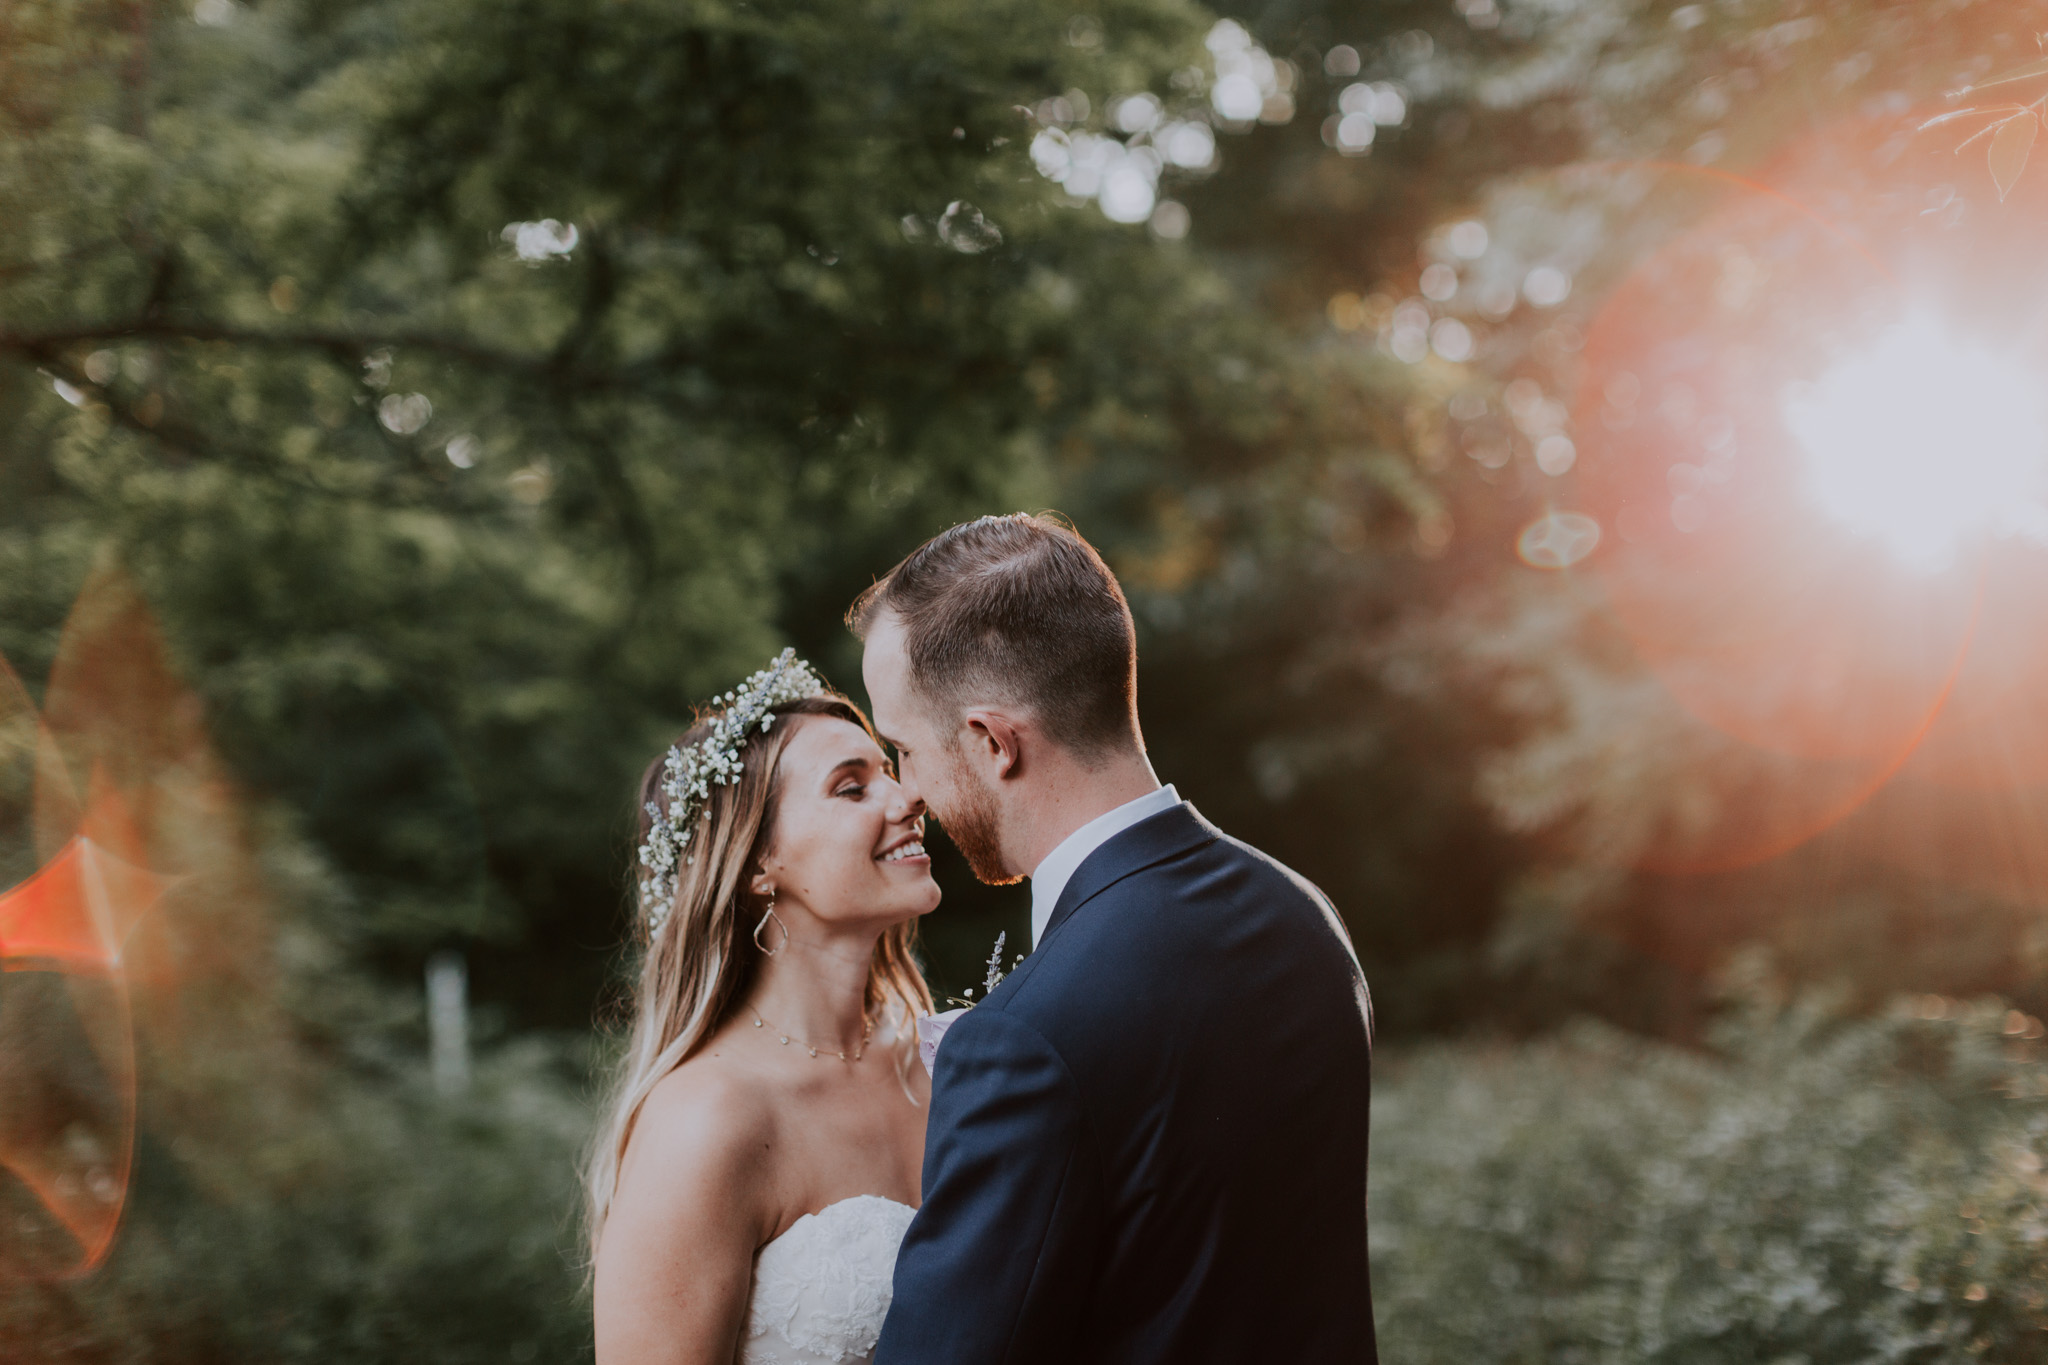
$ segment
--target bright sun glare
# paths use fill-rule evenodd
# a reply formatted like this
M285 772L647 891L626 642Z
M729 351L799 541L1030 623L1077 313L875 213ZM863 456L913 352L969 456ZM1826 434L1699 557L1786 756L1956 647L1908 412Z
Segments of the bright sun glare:
M2011 358L1961 345L1940 325L1922 317L1885 330L1870 348L1844 358L1813 384L1788 392L1785 409L1788 427L1804 449L1806 486L1823 511L1858 534L1875 537L1904 562L1930 572L1951 563L1959 543L1974 533L2017 532L2048 540L2048 509L2041 505L2048 462L2048 421L2042 381Z

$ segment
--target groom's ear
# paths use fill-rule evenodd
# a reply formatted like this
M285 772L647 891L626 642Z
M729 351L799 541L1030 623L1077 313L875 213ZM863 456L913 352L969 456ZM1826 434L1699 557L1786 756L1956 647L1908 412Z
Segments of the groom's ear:
M1008 717L997 711L976 709L965 712L964 721L968 731L968 741L992 766L997 779L1015 777L1021 773L1023 755L1020 728Z

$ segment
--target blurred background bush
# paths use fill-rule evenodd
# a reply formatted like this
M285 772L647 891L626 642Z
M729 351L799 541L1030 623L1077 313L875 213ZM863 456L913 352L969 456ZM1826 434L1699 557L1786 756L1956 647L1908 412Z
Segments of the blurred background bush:
M617 995L634 780L705 698L790 642L855 690L859 655L839 616L859 588L935 529L988 511L1057 506L1105 551L1139 619L1145 727L1158 771L1222 826L1300 868L1341 907L1374 989L1384 1043L1373 1182L1377 1291L1389 1360L2031 1360L2042 1350L2040 1014L2048 1005L2034 785L2003 793L1996 847L1901 857L1900 827L1934 822L1920 788L1765 855L1675 873L1644 854L1666 831L1739 825L1755 808L1754 758L1678 706L1569 553L1528 536L1574 500L1579 422L1636 396L1581 392L1599 303L1788 141L1841 120L1905 120L1959 87L2035 59L2048 5L1864 0L1329 0L1205 8L1186 0L861 0L829 6L740 0L13 0L0 18L0 651L49 715L73 605L117 566L145 602L213 748L245 868L207 942L232 961L169 992L262 1001L176 1033L139 1007L134 1194L106 1264L82 1279L13 1275L0 1289L0 1348L29 1360L568 1360L589 1354L572 1170ZM1024 932L1026 894L976 887L949 855L924 950L941 996L973 981L997 931ZM37 866L29 801L9 772L3 866L15 881ZM55 1010L51 971L0 974L0 1024ZM2041 168L2003 205L1982 162L1956 156L1952 199L2028 213Z

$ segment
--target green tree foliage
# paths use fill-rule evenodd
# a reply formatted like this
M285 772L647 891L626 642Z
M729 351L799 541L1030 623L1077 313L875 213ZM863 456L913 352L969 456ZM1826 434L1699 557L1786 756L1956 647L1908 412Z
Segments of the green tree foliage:
M574 1265L578 1240L566 1212L575 1202L574 1162L589 1120L569 1057L533 1040L495 1052L460 1102L432 1095L417 1074L402 1082L326 1084L318 1108L301 1107L257 1133L145 1130L137 1191L111 1260L83 1281L0 1283L0 1341L12 1359L165 1362L238 1360L373 1361L426 1358L465 1362L588 1359L589 1312Z
M2000 1005L1913 997L1883 1017L1846 1021L1819 999L1773 1003L1755 994L1723 1027L1717 1056L1683 1052L1588 1023L1546 1043L1501 1050L1439 1046L1400 1058L1377 1099L1373 1186L1376 1303L1384 1350L1415 1361L2040 1360L2048 1281L2040 1253L2042 1055L2018 1036L2039 1027Z
M95 546L112 542L145 584L251 788L284 799L357 887L359 909L338 927L365 955L403 969L447 939L501 945L502 995L562 1023L583 1017L616 917L627 791L689 706L793 633L850 682L856 657L835 616L864 580L937 525L991 508L1048 503L1097 466L1138 487L1210 419L1214 354L1274 347L1206 267L1133 229L1064 207L1025 154L1034 126L1018 113L1052 91L1156 86L1200 57L1201 16L1179 5L1128 5L1076 43L1062 12L886 4L865 17L729 5L128 8L125 29L54 10L19 10L25 87L10 144L24 165L6 184L25 256L6 279L13 403L4 645L32 679ZM1257 459L1245 440L1215 433L1214 460ZM1314 413L1274 412L1266 421L1313 430ZM563 977L558 949L574 944L585 965Z

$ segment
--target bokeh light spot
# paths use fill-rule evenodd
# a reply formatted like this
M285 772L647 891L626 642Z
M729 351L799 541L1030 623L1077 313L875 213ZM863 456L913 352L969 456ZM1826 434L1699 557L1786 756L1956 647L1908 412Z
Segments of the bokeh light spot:
M1554 266L1538 266L1528 273L1523 283L1523 293L1530 303L1540 308L1553 307L1563 302L1570 294L1572 280L1564 271Z
M1430 332L1430 346L1441 358L1454 363L1463 363L1471 358L1475 349L1475 341L1470 329L1462 322L1452 317L1436 321Z
M1352 113L1333 117L1325 124L1325 140L1342 153L1349 155L1359 155L1369 151L1376 137L1376 125L1369 113Z
M1214 132L1206 123L1190 120L1169 123L1154 134L1154 141L1168 162L1177 167L1192 170L1206 170L1214 164L1216 157L1216 144Z
M1151 217L1156 201L1156 192L1152 179L1127 157L1106 172L1097 195L1098 205L1103 215L1116 223L1145 223Z
M1576 447L1570 438L1560 433L1553 433L1542 438L1536 446L1535 457L1538 467L1543 473L1554 477L1563 475L1571 469L1576 461L1577 454Z
M1583 560L1597 548L1600 538L1600 526L1593 518L1582 513L1553 511L1529 523L1520 534L1517 541L1517 553L1521 560L1532 567L1543 569L1562 569Z
M1163 106L1158 97L1148 92L1142 92L1122 100L1115 105L1114 122L1120 131L1131 134L1148 132L1158 126L1163 113Z
M1464 220L1452 226L1447 235L1447 242L1452 252L1463 259L1474 260L1484 255L1490 243L1490 234L1485 224L1477 220Z
M964 201L952 201L939 218L938 234L941 241L954 250L966 254L977 254L1002 244L1003 238L1000 229L971 204Z
M550 218L537 221L510 222L501 230L501 239L512 245L517 258L529 264L567 258L579 242L579 231L573 223L564 223Z
M1177 241L1186 237L1191 227L1191 215L1186 206L1176 200L1166 199L1157 202L1150 219L1150 227L1155 236L1165 241Z

